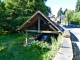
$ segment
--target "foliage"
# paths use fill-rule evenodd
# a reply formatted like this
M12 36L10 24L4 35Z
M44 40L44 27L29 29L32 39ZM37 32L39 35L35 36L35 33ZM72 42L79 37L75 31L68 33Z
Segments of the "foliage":
M51 8L47 6L48 12L51 13Z
M68 10L66 13L66 21L70 22L69 21L71 22L71 24L75 24L80 25L80 12L75 12L72 10Z
M71 21L73 16L74 12L73 10L68 10L66 13L66 21L69 21L67 22Z
M72 18L71 23L74 24L80 25L80 12L76 12L76 14L75 12Z
M25 42L25 37L22 35L18 33L14 34L5 34L0 36L0 60L26 60L24 59L29 60L52 60L53 58L53 56L54 58L56 54L59 49L60 45L60 38L62 37L58 38L59 40L58 41L53 38L55 37L52 37L53 41L53 44L51 45L47 44L49 43L44 43L40 42L36 43L36 41L34 41L31 43L32 44L25 47L23 46Z
M75 11L78 12L80 11L80 0L77 0L76 4L76 8Z
M60 8L57 14L57 18L58 17L63 14L62 8Z
M63 13L65 15L67 14L65 13L69 10L66 8Z
M71 16L70 20L71 22L71 24L75 24L80 25L80 17L79 19L80 15L80 11L79 13L80 9L80 0L77 0L76 5L76 7L75 12L70 13L68 16ZM69 20L68 18L67 20Z
M4 30L8 28L6 26L8 25L7 21L8 22L7 18L8 16L5 6L5 3L4 2L0 2L0 35L3 31Z
M0 32L9 31L7 32L12 32L16 31L17 28L29 18L31 17L29 16L32 16L35 12L39 10L47 16L49 15L47 14L52 12L51 11L50 7L46 6L45 4L47 0L5 0L1 2L0 0L0 27L2 30Z

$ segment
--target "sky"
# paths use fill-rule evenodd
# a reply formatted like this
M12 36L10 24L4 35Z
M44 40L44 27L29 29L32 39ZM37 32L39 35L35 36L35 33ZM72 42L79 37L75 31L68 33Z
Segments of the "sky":
M75 10L75 8L77 0L47 0L46 5L52 8L51 9L51 10L54 16L55 15L56 16L59 9L62 7L63 12L66 8L71 10Z

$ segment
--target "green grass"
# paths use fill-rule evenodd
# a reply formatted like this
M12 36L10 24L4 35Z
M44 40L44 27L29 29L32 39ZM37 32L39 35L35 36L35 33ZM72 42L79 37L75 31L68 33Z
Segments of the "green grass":
M25 36L21 35L23 34L17 33L13 33L15 34L8 34L0 35L0 60L52 60L55 56L58 50L59 50L60 44L60 40L58 41L54 40L54 38L51 39L53 39L53 43L52 46L46 43L39 42L37 43L34 41L32 42L30 46L25 46L27 47L23 46L25 42Z
M14 60L13 54L14 56L15 54L19 49L20 51L21 46L23 49L22 44L24 44L25 37L23 36L22 35L22 34L17 33L15 34L8 34L0 35L0 60L12 60L13 57L13 60Z
M53 59L54 58L60 48L61 44L62 36L64 35L59 35L57 39L57 40L53 38L55 37L51 37L52 39L52 45L51 54L53 55Z

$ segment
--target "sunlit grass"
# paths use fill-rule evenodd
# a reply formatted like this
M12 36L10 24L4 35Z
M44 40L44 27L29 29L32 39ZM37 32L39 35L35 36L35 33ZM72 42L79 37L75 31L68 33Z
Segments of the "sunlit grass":
M61 45L62 35L59 35L57 39L57 41L54 37L50 37L52 38L52 47L51 52L53 56L53 58L54 58L60 48Z

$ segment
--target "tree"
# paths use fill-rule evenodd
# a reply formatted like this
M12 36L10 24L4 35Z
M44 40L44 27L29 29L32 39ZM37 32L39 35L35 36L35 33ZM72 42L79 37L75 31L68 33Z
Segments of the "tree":
M11 31L15 31L17 28L19 26L31 16L37 11L39 10L47 16L48 16L48 15L51 11L51 9L47 6L45 4L47 0L4 0L4 1L6 5L6 9L8 10L5 10L9 13L6 13L10 15L7 17L8 23L9 25L8 26L10 30ZM15 24L14 25L14 23L15 23Z
M76 8L75 11L78 12L80 11L80 0L77 0L76 4Z
M0 32L5 30L6 32L8 24L7 22L9 21L7 19L8 15L6 10L5 3L1 1L0 2Z
M68 10L67 8L65 9L63 14L65 15Z
M47 6L48 12L51 13L51 8Z
M68 10L66 13L66 20L68 23L68 25L70 20L71 22L74 12L73 10Z
M62 8L60 8L57 14L57 18L58 17L62 14L63 14Z
M75 12L72 18L71 23L74 24L80 25L80 12L76 12L76 14Z

